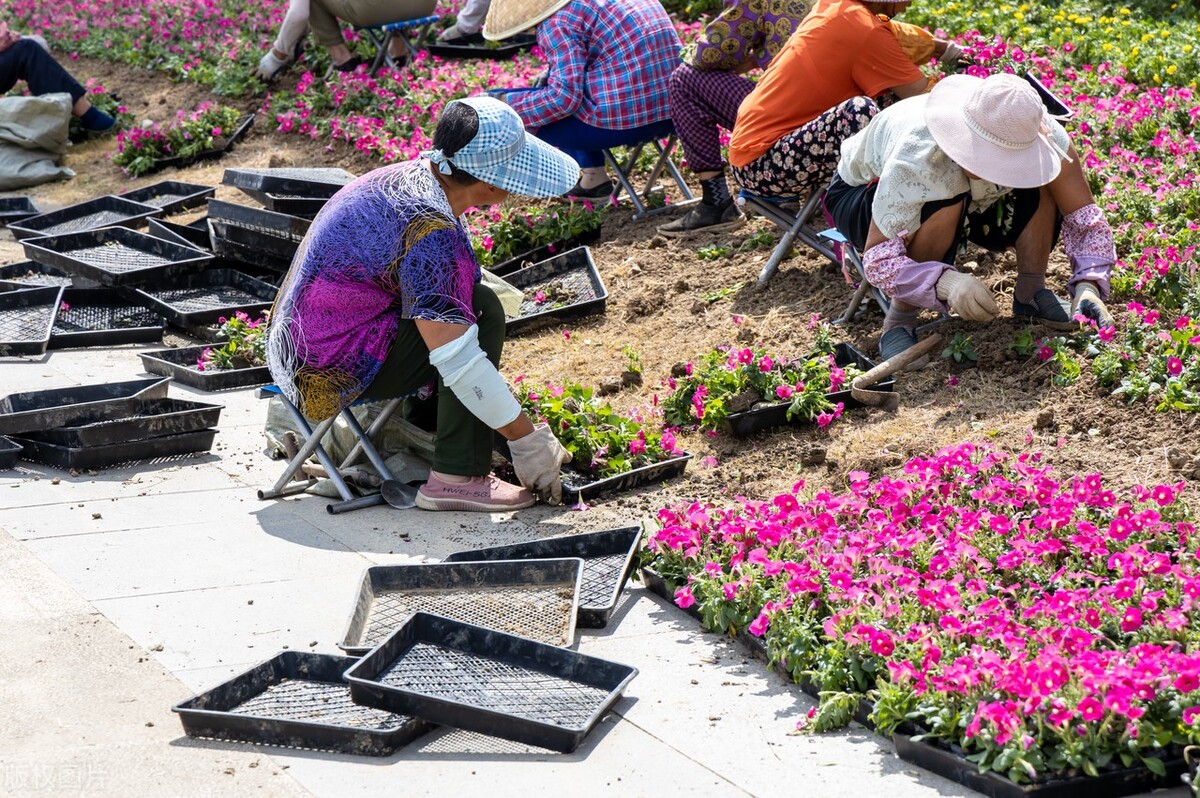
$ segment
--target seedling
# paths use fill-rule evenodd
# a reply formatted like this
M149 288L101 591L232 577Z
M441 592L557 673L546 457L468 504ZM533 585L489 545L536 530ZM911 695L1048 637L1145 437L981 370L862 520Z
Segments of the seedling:
M977 362L978 357L973 344L972 338L961 333L956 333L942 353L941 358L951 360L957 364L972 363Z

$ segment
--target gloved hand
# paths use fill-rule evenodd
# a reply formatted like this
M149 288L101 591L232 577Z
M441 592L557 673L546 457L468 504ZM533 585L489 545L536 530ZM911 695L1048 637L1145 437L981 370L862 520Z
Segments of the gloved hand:
M953 66L959 61L962 56L963 51L961 47L953 42L948 42L945 50L938 58L938 62L944 65Z
M976 278L948 268L937 281L935 291L937 298L948 303L952 309L965 319L973 321L988 321L997 316L999 311L991 292L983 283Z
M560 477L560 466L572 460L572 455L564 449L545 423L535 425L533 432L523 437L509 442L515 473L522 485L540 497L556 505L562 502L562 489Z
M1072 307L1072 318L1077 314L1081 314L1095 321L1100 328L1112 327L1115 321L1100 296L1100 289L1096 283L1089 281L1081 281L1075 285Z
M287 59L279 59L275 54L273 47L260 61L254 75L262 80L267 81L273 80L282 69L287 66L290 61Z
M546 87L548 84L548 69L546 70L542 70L535 78L531 85L534 87Z

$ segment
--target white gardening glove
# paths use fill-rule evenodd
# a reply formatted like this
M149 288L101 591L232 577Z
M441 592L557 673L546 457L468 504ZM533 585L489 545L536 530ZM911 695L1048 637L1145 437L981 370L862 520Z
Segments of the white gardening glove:
M1072 319L1076 314L1081 314L1095 321L1100 328L1113 327L1114 323L1113 317L1101 298L1099 286L1095 283L1090 281L1079 281L1074 288L1074 294L1071 311Z
M562 502L562 489L560 477L561 466L573 458L562 446L545 423L535 425L533 432L523 437L509 442L509 447L516 475L521 484L536 495L556 505Z
M254 75L264 81L272 81L280 71L289 64L289 59L279 59L275 54L273 47L260 61Z
M952 309L965 319L973 321L988 321L996 317L999 311L991 292L983 283L976 278L948 268L937 281L935 289L937 298L948 303Z
M955 65L961 57L963 52L962 48L954 42L948 42L946 48L943 53L939 56L938 61L941 64L951 66Z

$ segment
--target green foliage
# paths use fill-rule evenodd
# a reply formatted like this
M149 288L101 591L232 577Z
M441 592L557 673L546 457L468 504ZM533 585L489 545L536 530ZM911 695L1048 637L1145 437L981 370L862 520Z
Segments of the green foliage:
M958 364L977 362L978 357L975 351L972 338L961 333L956 333L942 353L940 357L953 361Z
M575 203L532 211L525 209L510 209L501 212L499 217L484 228L479 235L473 237L475 252L480 264L486 268L537 248L599 229L602 225L607 206L596 207L586 203Z
M266 349L269 313L265 312L258 320L252 320L245 312L237 311L233 318L222 319L217 332L218 337L226 341L223 345L206 348L197 362L197 369L201 371L225 370L266 365Z
M118 135L118 151L111 161L132 176L138 176L154 170L157 161L169 158L188 158L223 145L226 137L232 134L243 114L235 108L204 103L190 114L180 111L175 120L165 127L137 128L121 131Z
M1013 342L1009 345L1009 349L1022 358L1027 358L1033 354L1038 348L1037 342L1031 327L1026 327L1016 333Z

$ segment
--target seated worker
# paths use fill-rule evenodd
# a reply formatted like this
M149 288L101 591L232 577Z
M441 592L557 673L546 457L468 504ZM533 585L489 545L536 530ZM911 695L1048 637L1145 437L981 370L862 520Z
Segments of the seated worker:
M938 311L954 310L966 320L987 321L999 314L991 290L975 277L957 271L953 266L960 246L967 239L993 252L1014 248L1017 262L1012 315L1066 329L1078 326L1071 318L1079 312L1106 327L1113 322L1104 304L1116 255L1111 229L1093 199L1078 156L1062 126L1049 117L1036 91L1023 79L1006 73L985 78L957 75L945 78L926 96L901 102L879 113L867 128L842 144L840 164L824 199L838 229L862 252L867 279L892 299L883 327L880 349L885 360L916 344L916 314L923 308ZM1068 284L1073 301L1070 305L1045 286L1048 258L1060 232L1073 272Z
M68 72L57 61L48 51L44 38L25 36L9 30L6 23L0 22L0 95L7 93L19 81L25 81L31 94L36 95L55 93L68 93L73 101L71 112L90 133L105 133L113 130L116 120L93 106L86 98L86 89Z
M912 4L908 2L866 2L862 0L821 0L805 19L740 106L729 146L729 159L735 181L750 192L764 196L803 198L826 185L836 166L841 142L867 125L878 109L874 98L889 91L901 99L926 92L931 81L916 67L896 36L891 22L878 14L899 13Z
M437 0L392 0L382 3L371 0L291 0L278 35L271 49L263 56L254 75L265 81L271 81L296 58L302 40L310 25L316 44L326 48L335 70L342 72L352 72L364 62L359 55L352 55L345 43L339 23L339 19L358 27L382 25L427 16L433 13ZM410 56L407 41L401 36L391 36L389 43L389 54L400 67L406 64Z
M482 45L485 41L482 34L482 28L492 0L465 0L457 14L455 23L441 32L438 37L439 43L454 45Z
M422 393L437 380L436 450L429 480L418 492L417 506L430 510L506 511L531 506L536 493L556 503L561 500L560 466L570 458L544 423L535 426L523 412L497 369L505 336L505 315L496 294L480 283L481 272L460 216L469 208L493 206L512 192L543 198L562 194L577 180L579 168L570 158L526 133L518 116L501 102L485 97L449 102L441 114L433 138L434 148L417 160L377 168L339 190L314 219L282 284L270 320L267 358L274 382L305 416L315 421L329 418L359 399L385 399ZM495 431L509 440L515 471L524 488L505 483L490 473Z
M721 152L720 129L733 130L740 105L757 85L741 74L757 68L767 69L812 8L813 0L788 0L782 3L768 3L763 0L726 0L723 12L707 25L697 44L693 59L677 67L671 77L669 96L672 119L688 164L701 183L702 200L683 217L657 228L665 236L679 236L698 230L719 231L737 228L744 220L729 191ZM952 43L937 39L918 27L892 21L891 26L909 60L918 65L936 56L943 62L957 59L962 50Z
M537 41L549 63L544 85L529 88L492 90L488 93L510 104L538 137L570 154L582 167L581 181L568 196L596 199L608 198L615 189L606 172L602 150L619 146L628 146L673 134L667 95L670 74L679 63L680 43L672 22L658 0L493 0L484 28L484 37L492 41L507 38L537 25Z

